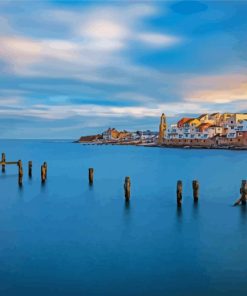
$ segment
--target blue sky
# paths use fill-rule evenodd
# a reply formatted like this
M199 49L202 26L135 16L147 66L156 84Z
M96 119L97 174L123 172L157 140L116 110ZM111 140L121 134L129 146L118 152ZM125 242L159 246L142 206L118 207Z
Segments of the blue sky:
M0 138L77 138L82 135L100 132L109 127L132 130L143 129L157 129L160 115L163 111L168 117L170 123L182 116L192 116L206 112L247 112L247 37L247 1L89 1L14 1L0 0Z

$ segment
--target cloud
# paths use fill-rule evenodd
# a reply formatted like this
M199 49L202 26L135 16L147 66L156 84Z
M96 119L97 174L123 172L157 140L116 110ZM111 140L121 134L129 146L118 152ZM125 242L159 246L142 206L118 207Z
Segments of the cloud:
M40 44L30 39L17 37L2 37L0 40L1 47L0 48L0 58L9 63L13 68L18 67L25 65L33 64L39 60L42 54L42 48Z
M29 122L34 122L38 133L45 127L42 133L48 132L50 126L53 131L69 131L74 130L81 133L80 126L85 129L92 127L102 128L109 125L121 128L137 127L150 128L156 128L160 114L164 112L169 116L174 118L182 114L197 114L203 112L237 110L246 108L246 76L235 50L236 42L235 33L221 29L220 24L215 34L212 24L207 21L212 14L210 8L204 11L179 14L166 8L171 3L147 2L133 2L84 3L76 6L62 5L58 2L48 1L39 5L30 4L21 10L23 3L13 5L10 0L7 6L1 7L0 20L0 105L1 123L18 121L18 128L21 133L23 126L31 131L33 127ZM201 25L206 27L200 31Z
M180 38L173 36L161 34L149 33L144 33L137 36L137 39L152 46L159 47L169 47L173 45L177 44L181 41Z
M22 102L22 99L17 97L5 97L4 99L0 99L0 107L9 107L16 106Z
M153 104L153 107L147 106L136 106L118 107L113 105L111 106L102 106L94 104L86 104L79 106L64 104L57 105L35 104L31 107L24 104L16 105L17 109L1 108L0 111L0 115L7 117L30 117L43 119L50 120L59 120L72 118L77 116L82 117L92 117L92 115L97 118L118 118L122 117L139 118L143 118L154 117L158 118L162 112L166 111L166 115L171 116L176 116L181 112L180 105L182 104L174 102L176 103L157 104ZM200 106L195 103L186 103L183 107L183 112L188 112L192 113L197 111ZM204 106L201 110L204 112L209 112L210 109ZM25 113L23 112L25 109Z
M186 101L191 101L205 103L209 103L220 104L229 103L242 100L247 101L247 74L223 74L225 75L200 76L187 81L187 87L191 88L186 95Z
M109 19L109 16L107 19L103 19L99 20L96 19L88 22L82 26L79 30L80 34L83 36L94 39L99 40L103 39L104 40L112 40L116 39L119 40L123 39L127 37L129 33L126 26L123 25L115 21Z
M132 42L137 41L150 46L159 47L163 47L178 43L178 37L159 34L148 31L143 25L144 19L149 16L158 13L154 5L140 4L126 5L122 7L114 6L96 7L86 8L80 11L48 9L40 12L41 25L52 22L53 26L65 28L69 35L63 39L36 38L25 36L25 34L11 34L0 37L1 48L0 49L0 59L6 63L8 71L20 75L53 77L57 75L60 77L73 77L78 79L104 82L107 78L99 72L99 68L108 67L110 71L114 68L121 69L121 66L130 62L126 54L122 51L132 50ZM48 25L47 30L51 31Z

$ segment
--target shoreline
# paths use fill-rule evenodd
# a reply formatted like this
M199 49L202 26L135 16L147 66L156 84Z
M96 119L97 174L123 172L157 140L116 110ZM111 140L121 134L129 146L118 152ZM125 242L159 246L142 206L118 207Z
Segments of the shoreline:
M75 143L83 145L98 145L96 146L105 145L125 146L136 146L154 148L165 148L194 149L200 149L204 150L208 149L213 150L235 150L240 151L247 150L247 147L235 146L201 146L191 145L193 146L187 145L168 145L164 144L160 145L155 143L147 143L123 142L117 142L113 141L105 142L85 142L76 141L72 142Z

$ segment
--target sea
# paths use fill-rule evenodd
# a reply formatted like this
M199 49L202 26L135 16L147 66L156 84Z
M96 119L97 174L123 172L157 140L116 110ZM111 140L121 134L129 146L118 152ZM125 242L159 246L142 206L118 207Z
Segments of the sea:
M0 295L36 296L65 295L140 296L151 295L187 295L192 296L247 295L247 207L243 206L232 207L235 200L239 198L241 181L247 178L247 151L188 149L101 145L86 145L76 144L69 140L0 140L0 152L5 152L7 161L22 160L24 173L22 188L18 186L18 169L16 165L7 165L5 174L0 171ZM178 179L183 181L183 194L182 207L177 209L176 198L176 186ZM131 177L131 198L129 203L125 202L123 185L126 176ZM192 180L198 180L200 185L199 201L196 205L193 200L192 187ZM45 160L48 166L48 174L46 184L41 184L40 167ZM88 183L88 168L94 168L94 182L92 186ZM33 160L33 177L28 178L28 160Z

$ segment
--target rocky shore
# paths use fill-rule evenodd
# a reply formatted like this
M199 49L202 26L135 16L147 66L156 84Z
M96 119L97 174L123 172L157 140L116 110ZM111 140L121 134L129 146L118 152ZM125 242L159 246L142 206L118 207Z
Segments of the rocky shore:
M83 140L80 139L74 142L77 143L85 145L113 145L138 146L149 147L166 148L170 148L191 149L215 149L234 150L247 150L247 146L224 145L186 145L166 144L159 144L154 142L148 143L149 142L133 141L128 141L108 140L104 140L100 139L95 136L91 138L93 136L87 136L89 137L84 137Z

